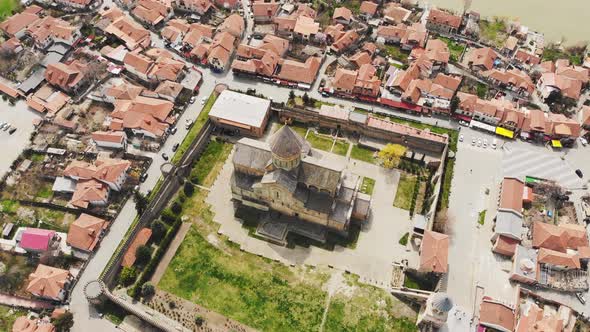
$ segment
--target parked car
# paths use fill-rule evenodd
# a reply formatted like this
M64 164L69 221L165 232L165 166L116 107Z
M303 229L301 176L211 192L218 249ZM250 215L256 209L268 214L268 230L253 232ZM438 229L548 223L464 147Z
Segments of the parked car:
M162 158L167 161L168 159L169 161L169 156L165 153L162 153Z
M482 144L482 139L480 138L479 137L477 141L477 145L479 148Z
M179 143L175 143L172 148L173 153L174 152L178 149L179 145Z
M139 181L143 183L144 182L145 182L148 176L148 173L146 172L142 174L141 174L139 178Z
M17 129L16 127L12 127L8 132L11 136Z
M476 145L476 139L474 138L472 138L472 142L471 145L474 146Z
M459 137L459 141L462 142L464 140L464 136L462 133Z
M582 146L586 146L588 143L588 142L585 138L581 137L578 138L578 139L580 143Z
M190 104L194 104L195 100L196 102L196 96L195 98L194 96L190 98L189 102Z
M175 127L170 127L168 131L170 135L174 135L177 131L177 128Z
M492 146L491 144L492 149L494 149L494 151L497 147L497 139L494 138L492 142Z
M579 301L583 304L587 303L586 302L586 301L582 293L578 292L579 293L575 293L576 296Z
M580 169L576 169L575 172L575 173L579 178L583 178L583 174L581 170Z
M460 120L459 123L459 125L464 126L469 126L469 123L463 120Z
M484 139L483 142L483 148L487 148L488 143L487 139Z
M3 128L4 131L8 131L12 126L12 125L8 123L9 124L5 124L7 125Z
M185 124L185 128L188 130L190 128L193 123L193 121L189 119L187 119Z
M201 105L204 105L207 101L207 97L203 97L201 101Z

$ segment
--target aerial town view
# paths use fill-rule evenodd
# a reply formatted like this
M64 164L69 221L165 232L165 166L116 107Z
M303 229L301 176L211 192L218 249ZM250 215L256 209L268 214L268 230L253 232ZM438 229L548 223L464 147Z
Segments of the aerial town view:
M325 0L0 0L0 332L157 332L223 331L329 332L352 331L535 332L590 332L590 15L590 0L579 0Z

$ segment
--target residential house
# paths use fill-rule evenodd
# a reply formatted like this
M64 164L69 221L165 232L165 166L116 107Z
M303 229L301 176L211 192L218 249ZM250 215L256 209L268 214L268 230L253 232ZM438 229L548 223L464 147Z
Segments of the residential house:
M334 11L332 18L332 23L334 24L338 24L338 23L342 24L346 26L350 24L352 20L353 16L353 14L351 10L345 7L337 7Z
M68 231L66 243L76 250L85 253L89 253L93 252L107 228L109 223L106 220L83 213L71 224Z
M376 33L377 41L378 42L390 44L399 44L403 50L410 51L417 47L423 47L426 39L427 32L423 24L415 23L410 26L406 26L405 24L399 24L395 26L379 26Z
M163 39L164 39L169 43L171 47L175 47L181 45L184 37L188 33L190 26L186 20L180 19L171 19L161 31L161 35Z
M216 34L211 45L208 50L207 62L211 66L213 70L220 72L225 71L229 65L235 49L234 45L236 38L231 33L227 32L221 32Z
M68 64L65 64L60 62L51 64L48 65L45 72L45 78L48 83L59 88L65 92L71 94L77 93L81 91L83 87L87 84L90 78L88 76L86 72L87 64L81 62L77 60L75 60Z
M306 16L301 15L296 19L295 24L293 31L293 36L298 39L306 41L313 40L320 31L320 24L314 21L314 19Z
M141 22L154 27L159 25L166 21L172 14L172 6L167 6L162 2L155 0L139 0L131 13Z
M321 59L313 56L308 58L305 62L300 62L293 60L282 60L276 74L276 77L282 80L303 84L304 87L310 87L317 77L321 64Z
M92 164L84 161L74 160L68 165L64 171L64 176L66 176L77 181L91 180L93 179L105 184L111 189L119 192L127 178L127 172L131 165L130 161L118 159L99 158Z
M226 32L233 36L236 39L241 40L242 37L245 30L245 25L243 17L237 14L233 14L228 16L218 28L218 33Z
M124 131L96 131L92 133L91 137L93 141L98 147L114 149L119 149L126 150L127 146L127 136Z
M431 111L435 113L450 114L450 102L461 82L461 77L447 75L439 73L434 80L426 79L415 79L410 82L408 86L401 95L402 99L411 103L423 106L423 108Z
M516 69L503 70L493 69L488 71L482 72L482 76L486 78L499 87L513 91L521 95L528 96L533 93L535 89L535 85L532 80L526 72Z
M139 96L131 100L119 100L115 102L115 108L111 115L109 126L111 130L118 130L129 129L133 134L153 138L160 138L164 136L169 126L174 123L175 119L170 116L174 106L174 104L167 100Z
M62 5L68 7L79 9L84 9L90 6L93 2L93 0L56 0L57 3Z
M567 145L573 144L573 140L577 139L580 135L581 131L581 126L575 119L571 119L566 116L562 114L552 113L548 113L548 120L549 124L547 133L553 140L559 140L563 143L570 143Z
M90 180L82 180L77 182L75 189L69 203L68 204L73 207L86 209L92 206L107 206L110 191L108 186L102 182L92 179Z
M45 49L55 42L59 42L71 45L79 38L80 34L78 28L61 19L50 16L47 16L34 22L28 26L26 32L33 40L37 48L41 49Z
M281 36L294 37L303 40L312 40L320 30L320 24L314 21L317 14L311 7L305 4L299 4L296 11L288 15L282 15L275 17L274 21L276 33Z
M432 64L432 69L436 71L446 68L450 58L450 53L447 44L443 41L439 39L429 39L425 47L426 48L414 48L411 52L410 59L414 60L420 58L423 54Z
M359 9L359 15L365 19L366 20L373 18L377 12L378 6L378 4L372 1L363 1L360 6Z
M214 7L213 3L209 0L175 0L175 4L177 8L187 11L195 13L199 15L204 16L208 14L210 10Z
M518 49L515 54L513 58L516 61L523 65L527 68L529 69L534 66L539 65L541 61L540 57L534 54L532 54L522 50L523 49Z
M537 88L540 94L545 100L556 94L558 94L566 98L577 100L580 98L582 88L589 82L589 69L579 66L570 66L568 60L564 59L560 59L553 65L545 63L541 64L543 72L537 83Z
M475 48L470 50L465 56L464 61L467 66L471 69L475 71L480 71L493 70L495 61L498 57L498 55L493 49L488 47L482 48Z
M28 292L37 297L54 301L62 301L64 300L69 286L73 279L72 275L66 270L61 269L41 264L39 264L34 272L29 275L29 282L26 289Z
M284 56L289 48L289 41L285 39L271 35L267 35L262 39L263 44L255 48L246 44L242 44L238 47L237 54L238 59L232 62L232 70L235 72L242 73L255 74L267 77L273 77L279 64L280 59Z
M117 100L131 100L140 95L144 88L140 86L132 84L124 80L119 83L115 85L109 86L104 89L102 93L106 102L113 103Z
M32 319L27 318L27 316L19 316L14 322L12 326L12 332L56 332L55 326L46 320L40 319L35 319L33 316Z
M34 253L41 254L52 251L57 250L59 246L61 239L55 231L51 230L35 228L27 228L20 234L20 238L17 238L17 242L19 247L30 253Z
M166 80L161 82L154 91L159 98L168 100L175 103L177 99L180 95L184 88L182 84L170 80Z
M500 51L504 56L509 56L513 55L517 48L518 44L518 40L517 38L513 36L509 36L504 43Z
M565 253L569 250L576 250L581 247L588 247L588 238L584 226L576 224L563 224L559 226L547 223L537 221L533 223L532 232L532 247L549 249L558 252Z
M576 254L565 253L544 248L540 248L538 252L538 256L537 261L541 268L548 268L551 270L570 270L574 269L578 270L581 269L581 265L580 260L578 255Z
M238 7L241 3L239 0L215 0L215 5L219 7L219 8L230 9L234 9Z
M343 52L354 45L357 41L359 37L358 33L354 30L348 30L338 39L330 46L330 49L334 52L338 54Z
M427 29L449 34L457 33L461 25L462 21L462 17L434 8L430 9L426 25Z
M376 75L376 68L370 64L365 64L355 71L339 68L336 72L331 84L331 86L335 92L350 95L373 97L377 97L380 93L381 80Z
M481 327L501 332L513 332L516 320L516 316L513 308L504 303L496 301L486 296L484 296L479 309L479 325L478 329L482 330Z
M24 50L21 43L19 39L13 37L5 41L0 45L0 49L4 52L3 54L9 55L13 55L13 56L18 54Z
M126 70L133 75L144 81L150 81L149 75L150 71L154 64L154 62L148 57L137 52L128 52L125 57L123 61Z
M498 209L494 218L494 232L491 239L494 244L493 251L509 256L515 255L516 245L521 242L523 231L523 202L531 202L532 190L526 186L523 181L514 177L506 177L501 181L500 196L498 204Z
M40 20L39 16L37 14L25 12L21 12L13 15L7 18L2 22L0 24L0 29L7 37L20 39L25 36L28 27Z
M151 44L151 40L149 31L145 29L131 18L123 16L114 21L105 28L105 33L109 34L122 41L129 50L135 50L139 48L148 48Z
M383 18L387 23L392 24L398 24L407 22L412 12L409 10L404 8L398 3L391 2L385 5L383 12Z
M45 84L38 90L34 94L30 94L27 98L27 105L38 112L42 113L46 113L48 117L53 117L58 112L67 104L70 99L70 97L62 92L53 88L49 84Z
M254 22L260 24L264 24L272 22L276 16L279 10L281 3L273 1L268 2L263 0L257 0L252 3L252 12L254 16Z

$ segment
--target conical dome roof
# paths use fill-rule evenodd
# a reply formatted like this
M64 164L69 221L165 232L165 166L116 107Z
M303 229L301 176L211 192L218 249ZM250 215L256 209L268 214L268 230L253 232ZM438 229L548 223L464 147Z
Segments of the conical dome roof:
M269 145L272 153L278 157L288 159L299 155L303 152L309 151L308 143L300 136L296 133L288 126L284 125L283 127L279 129L276 133L272 135L269 141Z
M445 293L435 293L432 297L432 304L433 308L443 312L448 312L452 309L453 305L453 303L449 296Z

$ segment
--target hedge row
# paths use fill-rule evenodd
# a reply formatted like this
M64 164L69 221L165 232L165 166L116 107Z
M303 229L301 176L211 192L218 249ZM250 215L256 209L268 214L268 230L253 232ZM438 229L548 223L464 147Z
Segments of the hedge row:
M174 238L181 224L181 220L177 217L175 221L171 227L168 231L155 252L152 256L150 261L145 267L137 282L134 285L130 291L130 296L137 299L141 293L141 289L145 282L146 282L150 279L152 275L166 251L168 247Z

